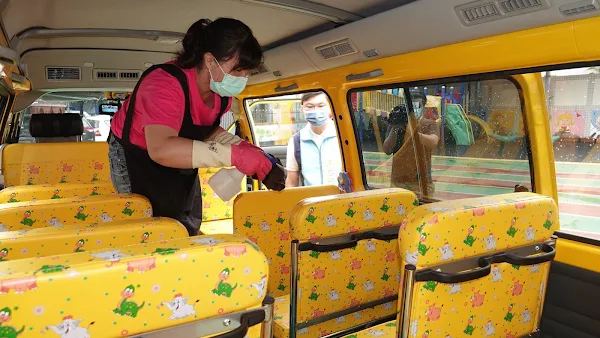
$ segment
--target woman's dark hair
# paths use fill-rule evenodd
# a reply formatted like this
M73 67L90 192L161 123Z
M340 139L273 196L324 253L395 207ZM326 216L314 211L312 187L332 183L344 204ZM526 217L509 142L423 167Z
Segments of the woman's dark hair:
M250 28L239 20L228 18L220 18L212 22L207 19L202 19L194 23L188 30L182 42L183 48L177 55L177 64L183 68L203 68L204 54L209 52L219 61L225 61L237 56L239 60L233 69L251 70L256 68L262 63L263 57L262 49L253 34Z

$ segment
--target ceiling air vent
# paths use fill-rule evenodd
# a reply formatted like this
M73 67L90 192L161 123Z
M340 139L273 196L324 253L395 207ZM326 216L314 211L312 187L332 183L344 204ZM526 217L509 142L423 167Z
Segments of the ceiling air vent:
M455 7L455 11L464 26L471 26L492 21L503 19L514 16L544 10L550 8L550 3L546 0L480 0Z
M472 22L476 21L481 20L495 16L500 15L500 14L496 6L493 2L484 3L473 7L467 8L462 10L462 15L468 22Z
M250 76L260 75L261 74L268 73L269 71L265 65L264 64L260 64L257 68L250 71Z
M94 69L93 74L94 81L95 80L117 80L118 78L118 72L116 71L106 70L102 70Z
M77 67L46 67L46 79L49 81L74 81L81 80L81 68Z
M542 0L500 0L499 3L503 11L509 13L509 12L525 10L531 8L537 7L543 5Z
M119 79L123 81L136 81L140 78L141 74L141 72L139 71L122 71L120 72L119 73Z
M597 0L586 0L580 1L575 3L567 4L560 7L560 11L563 15L568 16L577 15L591 12L593 11L600 10L600 2Z
M355 46L350 39L344 39L332 43L316 47L315 50L326 60L340 57L353 54L358 53L358 50Z

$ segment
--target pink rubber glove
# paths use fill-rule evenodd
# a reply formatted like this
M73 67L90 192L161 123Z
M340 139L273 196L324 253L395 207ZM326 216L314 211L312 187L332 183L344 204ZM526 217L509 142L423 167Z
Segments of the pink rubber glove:
M264 180L267 174L271 171L272 165L271 161L267 157L261 149L245 141L237 145L231 145L231 164L236 167L239 171L248 176L257 176L259 180Z

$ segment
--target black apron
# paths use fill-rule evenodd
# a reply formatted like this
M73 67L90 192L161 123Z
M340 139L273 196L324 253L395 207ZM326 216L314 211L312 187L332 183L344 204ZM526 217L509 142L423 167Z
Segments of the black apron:
M153 161L146 150L130 143L130 133L132 124L137 91L145 76L156 69L163 69L179 81L184 93L185 101L183 121L178 136L184 138L201 141L205 140L219 127L221 118L227 108L229 97L221 97L220 113L211 126L199 126L194 124L191 114L191 107L187 77L181 69L173 64L160 64L148 68L142 75L130 97L122 134L122 139L118 139L112 132L110 137L114 137L120 143L124 150L132 192L147 197L151 203L154 216L174 218L181 222L187 229L191 237L198 234L202 218L202 209L201 188L198 177L198 169L180 169L165 167Z

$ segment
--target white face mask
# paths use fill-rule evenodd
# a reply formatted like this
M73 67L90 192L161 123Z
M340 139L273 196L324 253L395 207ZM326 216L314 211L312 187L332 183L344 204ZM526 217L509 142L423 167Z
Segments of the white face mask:
M215 60L215 61L223 73L224 75L223 80L219 82L215 82L209 67L210 81L210 89L214 92L223 97L231 97L239 95L245 88L248 78L239 76L234 76L228 73L225 73L219 63Z

